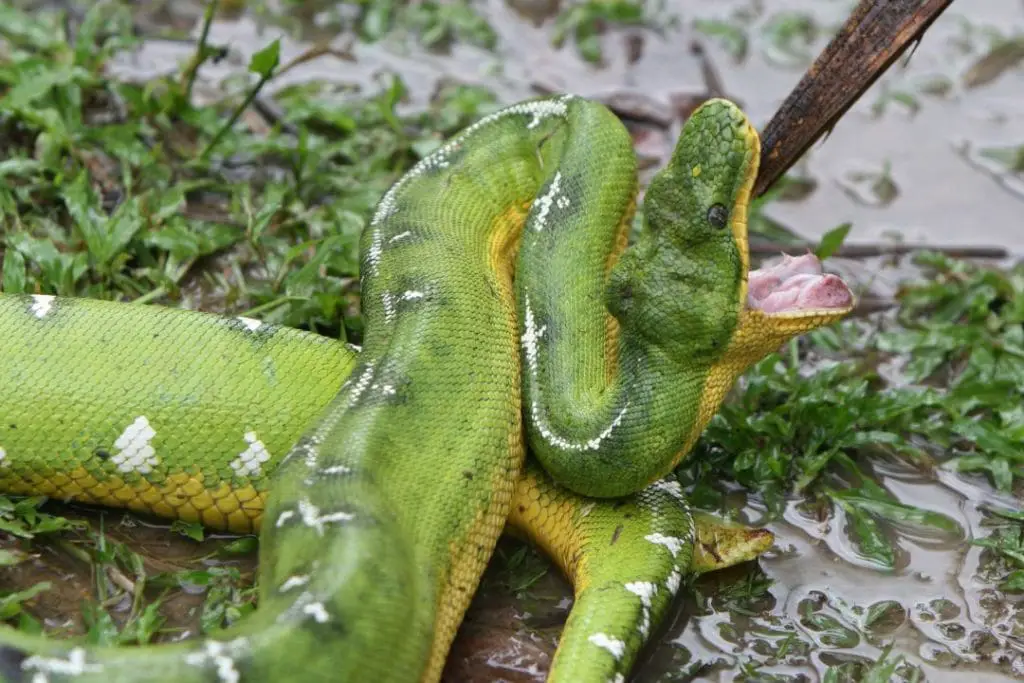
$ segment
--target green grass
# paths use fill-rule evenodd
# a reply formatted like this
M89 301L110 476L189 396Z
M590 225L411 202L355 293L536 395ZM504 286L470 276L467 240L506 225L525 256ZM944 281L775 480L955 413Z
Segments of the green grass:
M31 18L9 7L0 8L0 33L14 46L0 68L0 131L5 141L0 169L0 207L4 223L3 289L8 292L39 292L147 302L203 301L204 307L255 314L273 322L338 334L344 320L346 335L359 333L359 320L350 316L357 300L358 238L370 209L386 187L445 136L461 128L492 104L488 94L466 87L447 87L430 112L404 119L394 113L404 88L397 79L380 96L343 105L327 88L294 88L276 96L287 114L268 135L258 135L236 120L242 106L272 74L277 62L275 45L252 58L253 84L235 98L212 107L194 108L187 99L191 78L160 79L139 87L104 79L101 70L114 51L133 46L124 9L102 4L94 6L72 47L57 17ZM111 24L124 29L108 35Z
M578 0L571 3L556 17L553 27L552 42L557 47L561 47L571 37L581 58L593 64L603 63L602 35L609 26L644 26L654 29L661 29L678 23L678 17L667 10L664 0Z

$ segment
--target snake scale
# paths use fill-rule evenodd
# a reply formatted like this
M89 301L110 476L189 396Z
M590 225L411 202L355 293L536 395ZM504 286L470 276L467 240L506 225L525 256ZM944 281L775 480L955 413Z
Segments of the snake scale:
M94 648L0 628L0 676L9 681L335 681L438 681L450 644L505 524L542 546L573 582L576 599L549 674L549 681L623 681L687 576L753 558L771 543L770 534L725 524L691 512L670 472L688 452L740 373L791 337L842 318L853 306L848 287L808 254L765 271L749 271L745 215L760 154L758 136L738 107L724 100L709 100L686 121L669 164L653 178L644 198L645 227L637 243L624 251L637 195L636 163L628 132L608 109L584 98L562 95L512 105L475 123L417 164L385 194L361 239L361 295L366 330L362 349L252 319L38 294L0 296L0 490L120 507L239 532L260 531L259 610L239 624L204 638L140 648Z

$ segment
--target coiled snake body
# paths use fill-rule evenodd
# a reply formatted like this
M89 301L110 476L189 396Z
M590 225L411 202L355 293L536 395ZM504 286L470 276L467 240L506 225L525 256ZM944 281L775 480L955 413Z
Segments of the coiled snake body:
M205 639L143 648L96 649L0 629L0 675L13 681L435 681L497 538L508 521L543 547L572 579L577 597L548 680L622 681L686 575L753 557L771 537L691 515L677 482L663 478L686 455L740 372L796 334L835 321L850 311L850 291L812 259L792 259L773 271L748 274L746 208L758 163L759 138L738 108L720 99L705 104L686 122L670 164L650 183L644 204L646 228L637 244L622 253L636 195L636 165L627 131L603 105L563 95L514 105L479 121L420 162L386 193L362 239L362 301L366 330L362 351L309 334L248 319L41 295L0 297L0 489L129 508L236 531L260 531L259 610L239 625ZM697 536L711 553L694 552Z

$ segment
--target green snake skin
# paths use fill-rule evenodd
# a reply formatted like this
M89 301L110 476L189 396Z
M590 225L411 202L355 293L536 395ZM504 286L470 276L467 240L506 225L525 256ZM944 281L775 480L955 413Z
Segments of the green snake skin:
M68 427L52 431L5 425L0 487L6 491L44 492L56 498L126 507L179 519L183 509L146 505L140 497L113 503L82 482L111 481L124 476L107 455L95 457L141 417L165 427L148 440L156 453L204 454L207 468L225 468L237 476L232 491L256 490L259 494L227 496L203 508L204 496L172 480L161 499L194 504L195 516L214 528L257 530L268 484L281 457L336 394L356 363L355 349L319 336L248 320L166 308L81 299L0 295L0 327L15 333L0 338L0 356L9 360L0 401L7 415L16 407L27 416L60 406L52 421ZM677 482L657 482L636 496L618 501L587 500L555 486L533 462L519 481L509 522L516 532L542 545L573 582L578 596L553 664L550 681L605 681L613 671L627 672L643 642L650 637L686 576L749 560L771 544L770 534L728 527L721 521L698 517L699 546L714 558L694 559L693 523ZM100 666L109 679L139 680L131 671L149 661L162 668L187 656L198 662L213 641L185 653L180 646L149 651L130 649L90 655L89 666ZM60 681L78 655L62 641L41 641L7 630L0 632L0 642L31 649L42 656L13 660L26 671ZM50 469L41 468L37 453L56 453ZM222 673L207 680L231 680L230 670L221 658ZM274 398L279 391L294 398L286 407ZM268 595L261 595L260 615L269 611ZM76 470L90 473L81 477L59 476ZM304 575L296 575L290 584L300 589ZM266 461L240 454L266 453ZM131 490L145 485L139 477Z
M260 531L260 609L241 624L207 639L148 648L88 649L7 629L0 630L0 675L11 681L437 681L459 623L506 521L549 551L574 583L577 599L552 670L552 681L622 681L688 572L715 567L693 549L724 541L717 566L755 556L767 535L735 536L690 516L677 483L658 480L688 451L739 373L786 339L845 315L848 306L781 318L747 310L746 204L757 168L758 137L736 106L718 99L703 106L688 120L671 162L647 191L648 237L618 257L632 213L637 173L628 133L605 107L569 95L516 104L478 122L423 160L385 195L362 239L361 285L366 334L362 351L255 320L36 295L0 297L0 489L128 508L238 531ZM541 465L569 488L557 487L535 461L524 466L526 431ZM576 496L569 489L599 496L633 496L610 502Z
M526 225L517 273L525 389L531 450L558 483L585 496L617 497L637 491L674 468L717 409L700 401L715 364L723 357L745 303L746 247L746 204L758 163L757 137L738 108L712 101L695 114L684 128L668 166L650 182L643 205L648 228L605 277L618 252L618 221L627 212L636 188L614 168L596 193L589 193L582 179L592 176L587 159L559 170L539 196L545 219ZM607 354L607 321L609 310L618 322L618 344ZM742 242L729 226L743 225Z

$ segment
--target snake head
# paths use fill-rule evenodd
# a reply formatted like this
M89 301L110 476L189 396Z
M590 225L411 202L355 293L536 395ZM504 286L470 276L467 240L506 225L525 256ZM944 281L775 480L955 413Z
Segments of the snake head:
M795 257L785 255L780 265L750 271L748 228L748 210L760 161L760 137L738 106L726 100L711 99L696 109L684 126L671 161L662 177L653 180L645 201L645 212L655 211L650 225L677 224L673 239L690 260L699 259L702 271L714 273L718 281L702 283L687 294L687 304L705 297L704 310L735 323L728 331L728 343L718 346L707 388L717 395L714 385L729 386L749 367L794 337L840 320L853 310L854 296L840 276L824 273L820 261L812 254ZM664 207L680 207L682 216L666 211ZM685 277L694 278L693 267ZM686 330L693 344L692 330Z
M747 237L747 209L759 163L760 143L756 130L735 103L715 98L699 106L685 123L669 163L650 182L642 205L647 228L612 273L608 307L615 316L673 356L693 367L707 368L718 360L733 334L743 308L749 264Z
M794 258L788 256L776 267L750 271L747 214L760 161L760 140L756 130L737 106L725 100L711 100L697 109L685 125L670 163L661 175L653 179L645 200L645 212L655 233L670 233L658 227L676 225L672 242L678 250L676 279L685 284L667 305L696 312L691 323L681 314L677 328L660 334L671 337L690 357L690 362L708 364L690 434L675 462L687 454L736 381L746 370L796 336L840 320L853 309L853 294L840 277L824 273L818 259L811 254ZM652 250L656 255L672 250Z
M668 165L653 178L645 194L644 211L649 229L657 233L665 233L674 246L700 258L739 280L748 268L746 219L748 202L759 165L760 144L757 132L740 109L734 103L721 99L712 99L704 103L694 111L684 125Z

